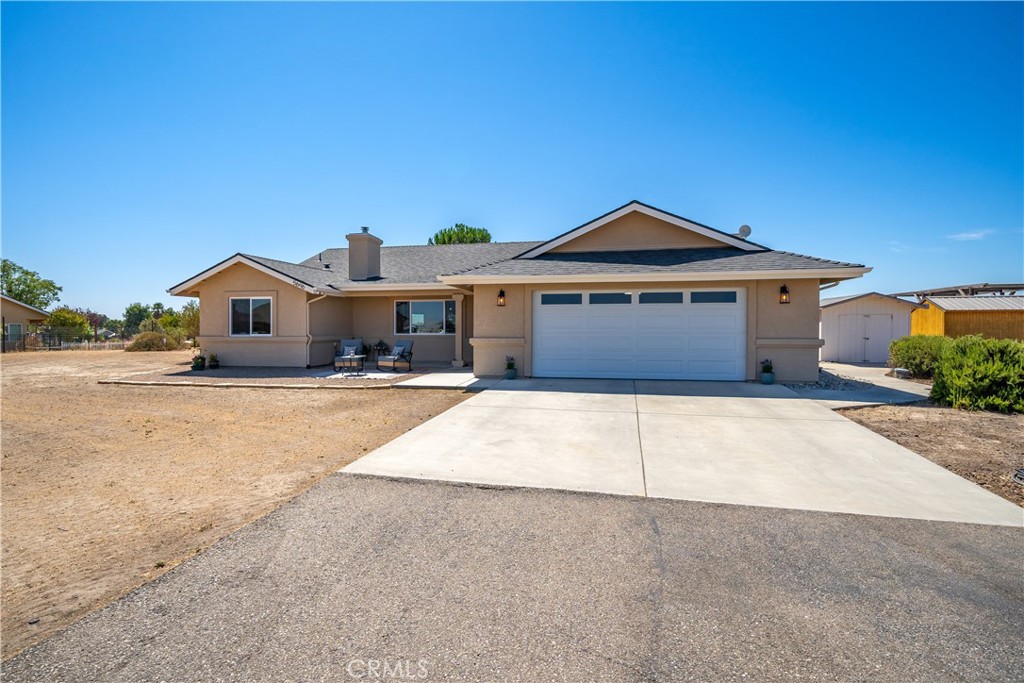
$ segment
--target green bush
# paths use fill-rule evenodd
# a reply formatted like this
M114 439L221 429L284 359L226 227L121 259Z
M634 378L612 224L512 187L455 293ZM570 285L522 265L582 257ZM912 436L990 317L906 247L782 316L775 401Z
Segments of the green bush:
M988 339L978 335L956 338L944 347L935 373L931 397L934 401L957 408L973 410L977 409L1005 412L1024 412L1024 342L1006 339Z
M914 378L931 378L938 363L943 348L952 341L949 337L941 336L915 335L900 338L892 341L889 348L889 367L908 369Z
M179 342L171 335L154 332L143 332L136 336L125 348L126 351L164 351L177 350L180 346Z

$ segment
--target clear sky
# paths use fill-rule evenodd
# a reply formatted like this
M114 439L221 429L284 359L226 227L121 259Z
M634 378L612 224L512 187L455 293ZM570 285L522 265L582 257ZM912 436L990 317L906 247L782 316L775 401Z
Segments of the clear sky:
M874 272L829 294L912 289L971 282L1024 281L1024 82L1024 17L1021 3L573 4L53 4L2 4L2 255L63 285L62 302L119 317L130 301L185 303L165 290L238 251L294 261L345 243L344 235L365 224L388 244L421 244L438 229L458 222L487 227L499 241L546 239L635 198L729 232L746 223L753 228L752 240L779 249L870 265Z

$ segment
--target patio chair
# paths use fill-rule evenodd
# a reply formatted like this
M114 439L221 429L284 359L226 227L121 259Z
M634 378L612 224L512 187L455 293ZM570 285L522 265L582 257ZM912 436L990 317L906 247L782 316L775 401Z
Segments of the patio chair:
M406 365L406 371L412 371L412 355L413 340L397 340L389 354L377 357L377 370L382 371L386 370L399 371L399 365Z
M361 357L363 345L361 337L354 339L343 339L335 346L334 372L338 372L344 369L357 369L361 367L366 356Z

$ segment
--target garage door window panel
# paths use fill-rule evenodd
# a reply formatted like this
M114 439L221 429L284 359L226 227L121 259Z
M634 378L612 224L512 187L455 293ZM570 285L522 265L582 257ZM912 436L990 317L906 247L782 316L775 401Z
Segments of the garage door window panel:
M590 293L588 299L590 305L628 305L632 303L632 294L627 292L599 292L595 293Z
M644 305L661 304L682 304L684 300L684 292L643 292L639 294L639 303Z
M551 294L541 294L541 305L582 305L582 293L553 293Z
M691 304L735 304L737 301L737 293L734 291L695 291L691 293Z

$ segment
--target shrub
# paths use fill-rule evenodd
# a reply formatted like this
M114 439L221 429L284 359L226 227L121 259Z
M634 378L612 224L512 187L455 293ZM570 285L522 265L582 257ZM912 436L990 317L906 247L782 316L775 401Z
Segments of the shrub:
M180 344L170 335L153 332L143 332L136 336L125 348L126 351L166 351L175 350L179 348Z
M988 339L975 335L958 338L945 345L935 372L931 398L936 402L950 405L954 408L992 410L1003 412L1024 412L1024 342L1006 339Z
M904 368L910 371L914 378L931 378L943 348L953 340L944 336L912 335L893 340L890 344L888 366L895 368Z

